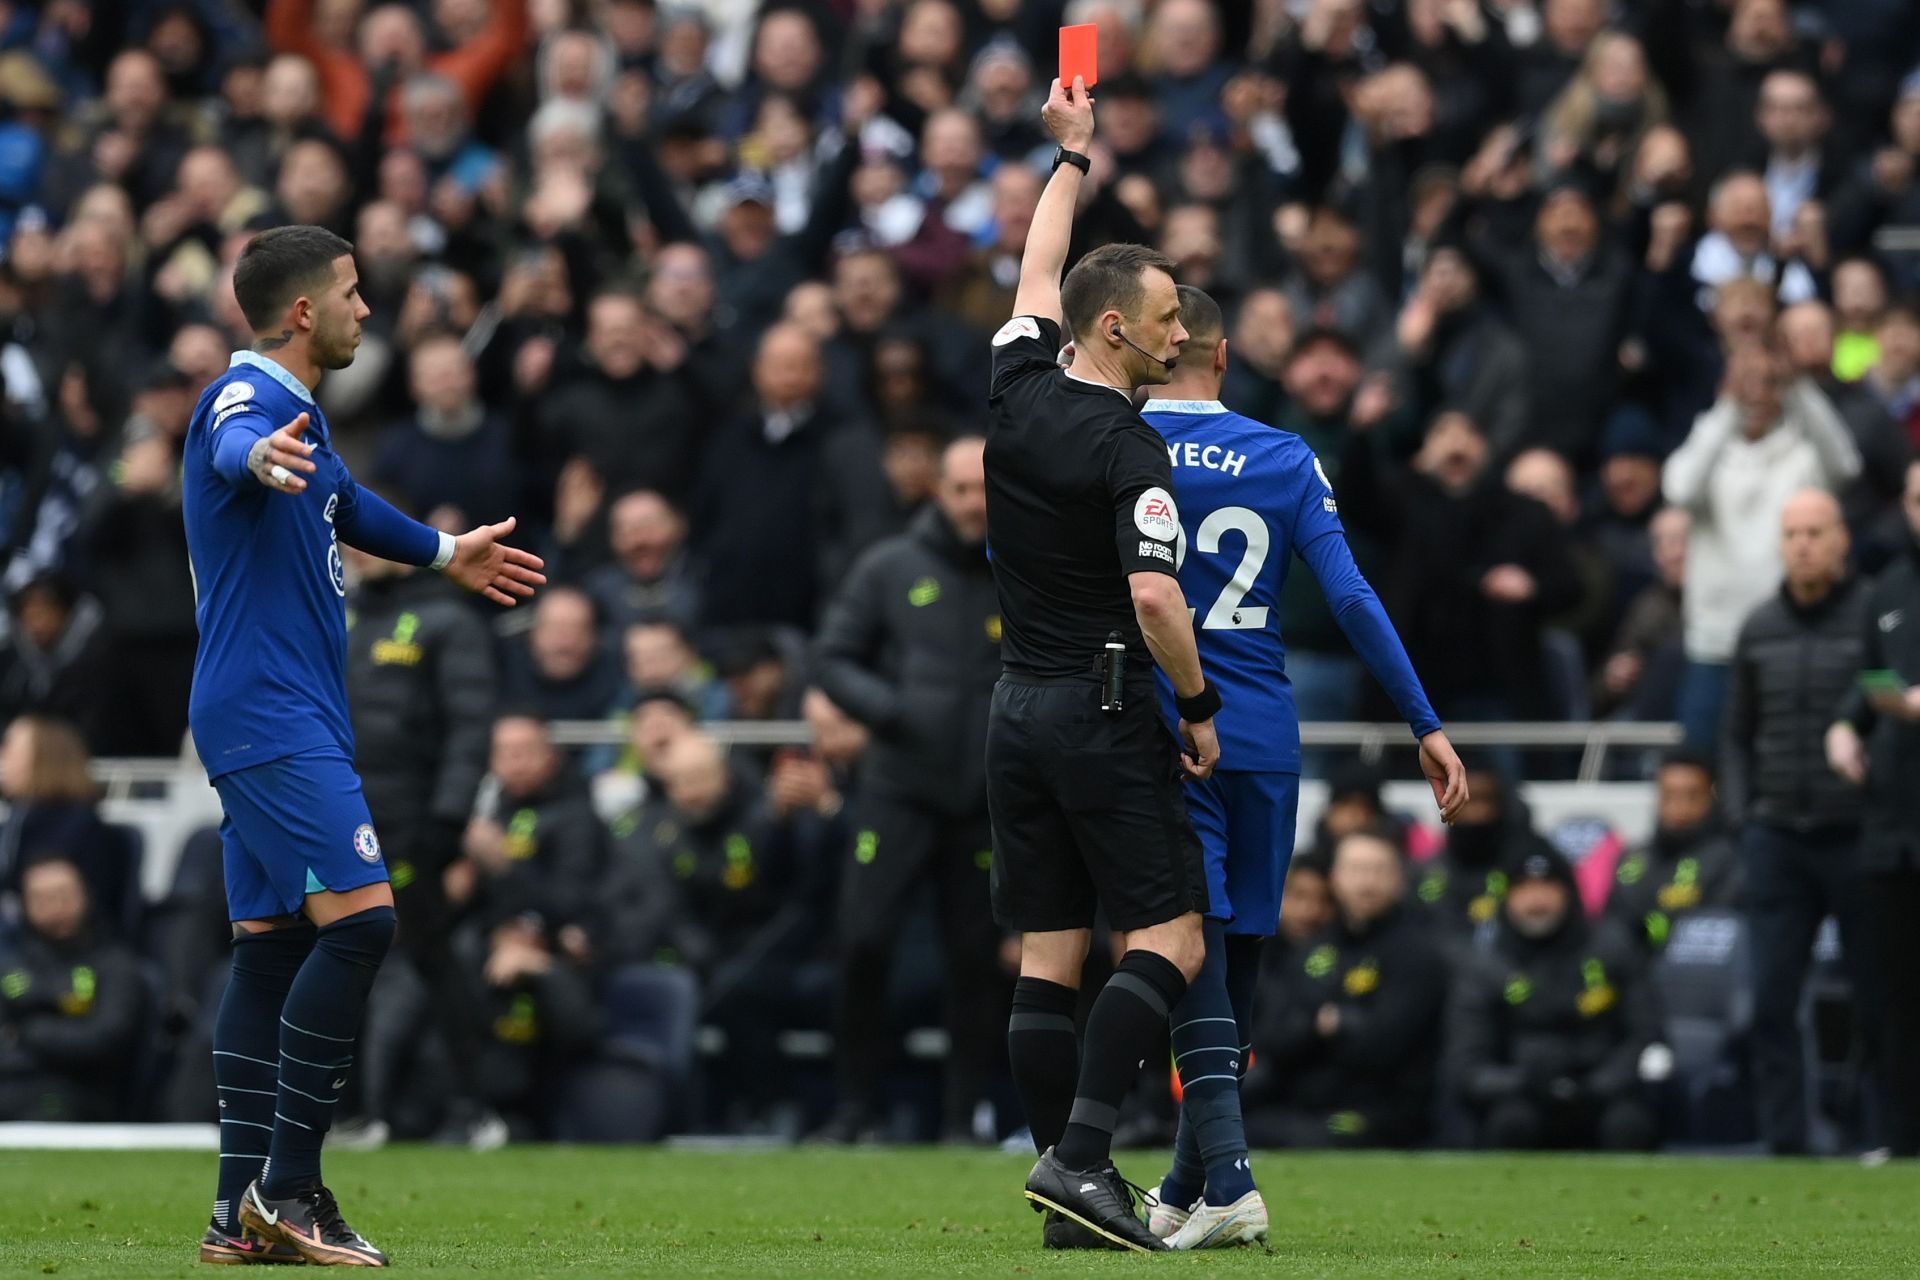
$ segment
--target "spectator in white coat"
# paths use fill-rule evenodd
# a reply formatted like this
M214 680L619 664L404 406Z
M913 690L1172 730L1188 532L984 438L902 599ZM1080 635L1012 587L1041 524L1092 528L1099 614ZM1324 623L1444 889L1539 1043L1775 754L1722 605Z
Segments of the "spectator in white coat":
M1687 668L1680 695L1679 716L1691 745L1709 749L1717 739L1726 686L1727 667L1742 620L1777 588L1782 570L1776 529L1786 498L1803 487L1838 491L1861 472L1861 459L1850 432L1825 395L1807 378L1794 376L1781 359L1756 344L1731 353L1717 401L1696 419L1688 437L1664 464L1662 486L1667 501L1691 512L1683 611Z

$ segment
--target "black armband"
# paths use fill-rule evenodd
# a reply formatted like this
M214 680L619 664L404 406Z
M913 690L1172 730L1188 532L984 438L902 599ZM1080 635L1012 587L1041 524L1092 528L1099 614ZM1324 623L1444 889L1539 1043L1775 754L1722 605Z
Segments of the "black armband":
M1199 723L1213 718L1222 707L1222 700L1216 687L1211 680L1207 678L1200 693L1184 698L1176 696L1175 701L1176 707L1182 720L1191 723Z
M1055 170L1063 164L1070 164L1078 168L1084 174L1090 174L1091 161L1088 155L1068 150L1063 146L1056 149L1051 168Z

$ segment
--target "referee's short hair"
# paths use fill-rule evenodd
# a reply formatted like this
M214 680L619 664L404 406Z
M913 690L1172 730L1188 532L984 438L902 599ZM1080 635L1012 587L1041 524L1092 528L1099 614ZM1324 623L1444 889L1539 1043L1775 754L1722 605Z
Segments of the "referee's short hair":
M1210 365L1221 341L1225 335L1225 322L1222 308L1205 291L1195 286L1181 284L1176 290L1180 311L1180 322L1189 335L1175 364L1201 368Z
M270 229L251 238L235 265L233 284L235 298L250 327L257 333L266 332L298 297L312 293L330 281L332 262L353 252L350 242L321 226L295 225Z
M1145 245L1122 243L1103 246L1086 254L1066 275L1061 288L1062 311L1070 336L1084 338L1103 312L1114 310L1131 319L1138 316L1144 301L1143 274L1155 268L1172 276L1177 264L1168 256Z

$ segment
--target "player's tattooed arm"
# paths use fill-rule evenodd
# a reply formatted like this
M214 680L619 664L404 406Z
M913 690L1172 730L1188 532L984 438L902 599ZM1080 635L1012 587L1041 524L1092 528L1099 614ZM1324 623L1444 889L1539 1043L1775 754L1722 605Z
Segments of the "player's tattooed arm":
M253 349L256 353L265 354L279 349L289 344L293 336L293 331L289 329L281 332L278 336L260 339L254 344Z
M247 458L248 469L260 483L271 489L296 494L306 488L306 482L302 475L316 471L316 465L309 458L312 447L300 439L309 424L309 415L303 411L290 422L270 435L258 438L249 450Z

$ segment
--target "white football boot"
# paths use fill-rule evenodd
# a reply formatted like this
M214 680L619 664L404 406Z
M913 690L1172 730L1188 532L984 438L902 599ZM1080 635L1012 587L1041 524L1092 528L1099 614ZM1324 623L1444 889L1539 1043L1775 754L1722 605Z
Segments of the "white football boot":
M1149 1208L1147 1223L1150 1233L1164 1240L1169 1239L1189 1220L1189 1211L1166 1202L1162 1197L1160 1188L1156 1187L1152 1193L1153 1203Z
M1265 1242L1269 1232L1269 1214L1260 1193L1255 1189L1228 1206L1211 1206L1202 1201L1186 1215L1176 1231L1165 1237L1170 1248L1176 1250L1192 1250L1224 1247Z

